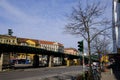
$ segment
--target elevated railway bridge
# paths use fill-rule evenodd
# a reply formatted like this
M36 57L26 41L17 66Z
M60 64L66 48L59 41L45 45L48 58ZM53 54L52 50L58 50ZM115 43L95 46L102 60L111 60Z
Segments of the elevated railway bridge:
M4 63L5 64L9 64L10 62L10 58L3 59L6 57L10 57L10 53L14 54L17 53L23 53L30 54L34 54L33 61L33 67L38 67L39 65L39 56L37 55L47 55L47 66L50 67L54 66L53 63L53 57L60 57L62 61L62 65L70 66L71 62L71 60L72 62L74 58L75 59L79 62L76 63L81 64L82 60L82 55L72 55L59 52L51 51L35 47L26 46L18 45L4 44L0 43L0 71L2 71ZM85 63L88 63L88 57L85 57ZM67 60L66 64L64 58L65 60L65 57ZM4 57L3 57L4 55L8 55ZM94 58L91 60L95 60Z
M64 60L65 57L68 61L66 65L69 66L70 64L70 60L77 59L81 58L79 57L81 56L67 54L59 52L51 51L35 47L26 46L16 45L4 44L0 43L0 69L1 71L3 66L1 66L5 63L5 64L9 64L10 62L11 61L6 59L2 59L5 57L3 57L6 53L8 55L6 57L9 57L10 55L10 53L14 53L12 54L17 53L22 53L31 54L35 54L35 56L33 58L33 66L35 67L39 66L39 57L38 59L39 56L37 55L47 55L47 65L48 67L52 67L53 66L52 62L53 64L53 55L55 57L59 57L63 60L62 63L63 65L65 61ZM6 63L4 62L2 61L8 61ZM7 58L9 59L11 58Z

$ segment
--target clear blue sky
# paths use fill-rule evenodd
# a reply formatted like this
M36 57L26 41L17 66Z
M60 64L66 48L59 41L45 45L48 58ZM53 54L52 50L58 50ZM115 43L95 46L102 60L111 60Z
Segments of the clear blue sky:
M75 6L78 2L80 0L0 0L0 34L7 34L7 30L9 29L13 29L14 34L12 35L19 37L36 39L40 40L55 41L64 44L65 47L70 47L77 48L77 41L82 39L79 37L77 37L66 34L63 33L64 29L63 29L68 22L68 18L65 16L71 12L73 6ZM109 7L107 10L107 15L111 16L111 0L100 0L102 1L108 5ZM93 1L95 0L91 0L91 2Z

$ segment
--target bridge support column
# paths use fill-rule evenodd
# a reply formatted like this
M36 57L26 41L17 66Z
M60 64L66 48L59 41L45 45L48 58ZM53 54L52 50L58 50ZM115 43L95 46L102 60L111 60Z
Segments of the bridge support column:
M67 58L67 66L70 66L70 60L71 59Z
M80 65L80 59L76 59L77 61L77 65Z
M51 56L53 55L49 56L49 63L48 67L53 67L54 66L53 63L53 56Z
M80 59L74 59L75 63L75 65L80 65Z
M3 53L0 53L0 71L2 71L2 67L3 61Z
M39 67L39 57L36 53L33 57L33 67Z
M60 58L61 65L65 65L66 64L65 61L64 57L62 55Z
M62 63L62 65L66 66L67 63L66 62L65 58L63 58Z

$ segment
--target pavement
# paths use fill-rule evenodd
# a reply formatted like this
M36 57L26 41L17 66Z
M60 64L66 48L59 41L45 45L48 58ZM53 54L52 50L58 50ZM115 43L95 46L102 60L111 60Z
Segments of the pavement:
M79 80L79 79L76 79L76 77L78 76L79 71L78 73L77 72L76 73L71 73L68 75L68 74L65 74L65 73L61 75L52 76L52 77L47 77L39 80ZM117 78L115 73L112 71L112 69L108 69L107 71L101 73L101 80L120 80L120 78ZM117 74L120 74L120 72L117 73ZM80 74L79 74L80 77ZM120 75L119 76L120 77ZM81 79L80 79L81 80Z
M61 67L54 67L48 68L50 67L42 68L37 68L33 69L35 68L22 69L18 69L9 71L10 70L6 71L0 72L1 73L0 76L0 80L9 80L7 79L12 80L79 80L75 78L78 78L76 77L82 74L82 66L72 66L68 67L64 66L59 66ZM21 76L23 77L20 77Z
M79 75L80 75L82 74L78 71L79 72L76 71L74 72L70 72L59 74L58 74L54 75L56 74L52 75L52 74L48 76L46 74L46 77L34 77L30 78L18 79L16 80L78 80L75 78Z
M112 69L107 69L107 71L101 73L101 80L120 80L120 79L117 79L115 74L114 74Z
M120 80L120 60L117 60L111 64L106 66L106 68L104 65L103 69L104 67L104 72L101 72L101 79L99 80Z
M110 69L107 69L107 71L101 73L102 78L100 79L103 80L120 80L120 61L116 62L111 65L107 67Z
M36 79L36 77L30 78L26 78L23 80L78 80L76 78L79 74L80 76L80 72L78 71L77 73L76 71L74 72L65 73L53 75L51 74L52 75L45 77L47 78L44 78L40 77L42 78L39 77ZM120 80L120 69L115 67L115 70L114 68L108 69L107 70L107 71L101 73L101 80ZM21 69L25 71L29 71L34 70L35 71L39 69L33 69L29 68L31 69ZM63 67L63 68L66 66L61 66L60 68L62 68ZM22 80L24 79L20 79L18 80ZM58 68L60 67L56 67ZM45 69L44 67L43 69Z

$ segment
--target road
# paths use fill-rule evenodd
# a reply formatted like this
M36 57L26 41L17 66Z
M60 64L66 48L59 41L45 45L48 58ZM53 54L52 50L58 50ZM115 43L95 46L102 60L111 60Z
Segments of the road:
M55 80L55 78L59 79L60 80L61 77L63 79L61 80L67 79L65 80L72 78L77 75L82 73L82 66L70 66L72 67L60 66L62 67L57 67L47 68L49 67L45 68L41 68L29 69L24 69L12 71L2 72L0 72L0 80L46 80L46 78L52 78L50 79L48 80Z

